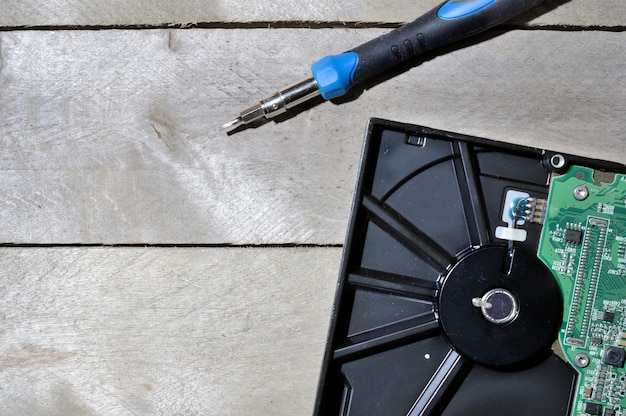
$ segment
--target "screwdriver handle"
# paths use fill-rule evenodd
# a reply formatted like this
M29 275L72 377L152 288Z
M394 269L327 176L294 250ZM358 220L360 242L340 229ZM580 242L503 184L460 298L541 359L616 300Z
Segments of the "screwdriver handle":
M340 55L328 56L312 65L312 72L324 99L332 99L343 95L353 86L365 81L425 52L466 38L491 28L540 3L543 0L449 0L412 22L357 47Z
M242 112L234 119L219 127L219 130L232 129L243 124L248 124L262 118L269 119L283 113L289 109L321 94L324 99L329 100L343 95L352 87L386 71L416 56L428 51L479 33L509 19L541 2L543 0L448 0L416 20L340 55L327 56L314 63L311 68L313 77L280 91Z

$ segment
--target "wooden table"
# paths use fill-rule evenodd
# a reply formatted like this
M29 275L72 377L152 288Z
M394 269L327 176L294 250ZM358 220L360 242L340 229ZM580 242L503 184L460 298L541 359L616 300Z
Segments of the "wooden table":
M214 0L0 1L0 159L2 199L0 208L0 413L4 415L307 415L312 412L366 120L373 116L626 163L626 11L621 0L551 0L502 27L439 53L390 78L381 78L341 102L318 104L291 118L227 136L215 128L261 98L309 76L309 64L326 54L342 52L421 14L438 4L431 0L319 2Z

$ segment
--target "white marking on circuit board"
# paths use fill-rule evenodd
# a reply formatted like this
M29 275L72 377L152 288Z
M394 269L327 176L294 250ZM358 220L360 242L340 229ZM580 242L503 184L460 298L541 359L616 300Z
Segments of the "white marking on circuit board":
M599 203L597 207L597 212L600 213L612 215L614 215L614 211L615 207L612 205L601 203Z

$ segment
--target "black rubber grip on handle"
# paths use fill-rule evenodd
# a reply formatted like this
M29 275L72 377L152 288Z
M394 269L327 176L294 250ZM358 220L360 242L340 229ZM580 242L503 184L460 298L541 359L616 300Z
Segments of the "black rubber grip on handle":
M438 13L442 6L452 3L472 3L478 0L449 0L412 22L357 47L351 50L359 55L359 60L352 79L354 85L380 74L412 58L425 52L477 34L501 23L530 8L543 0L496 0L466 16L458 17L451 19L443 19L439 17Z

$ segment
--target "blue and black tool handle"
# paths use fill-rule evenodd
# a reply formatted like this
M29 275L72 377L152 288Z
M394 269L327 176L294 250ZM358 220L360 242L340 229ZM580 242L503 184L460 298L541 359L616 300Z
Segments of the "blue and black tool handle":
M541 0L449 0L412 22L339 55L327 56L316 62L311 67L313 77L280 91L272 96L262 100L258 104L243 112L235 119L218 128L223 130L250 123L261 118L272 118L304 102L321 94L324 99L329 100L342 96L352 87L383 73L425 52L453 43L484 31L505 21L543 1Z

